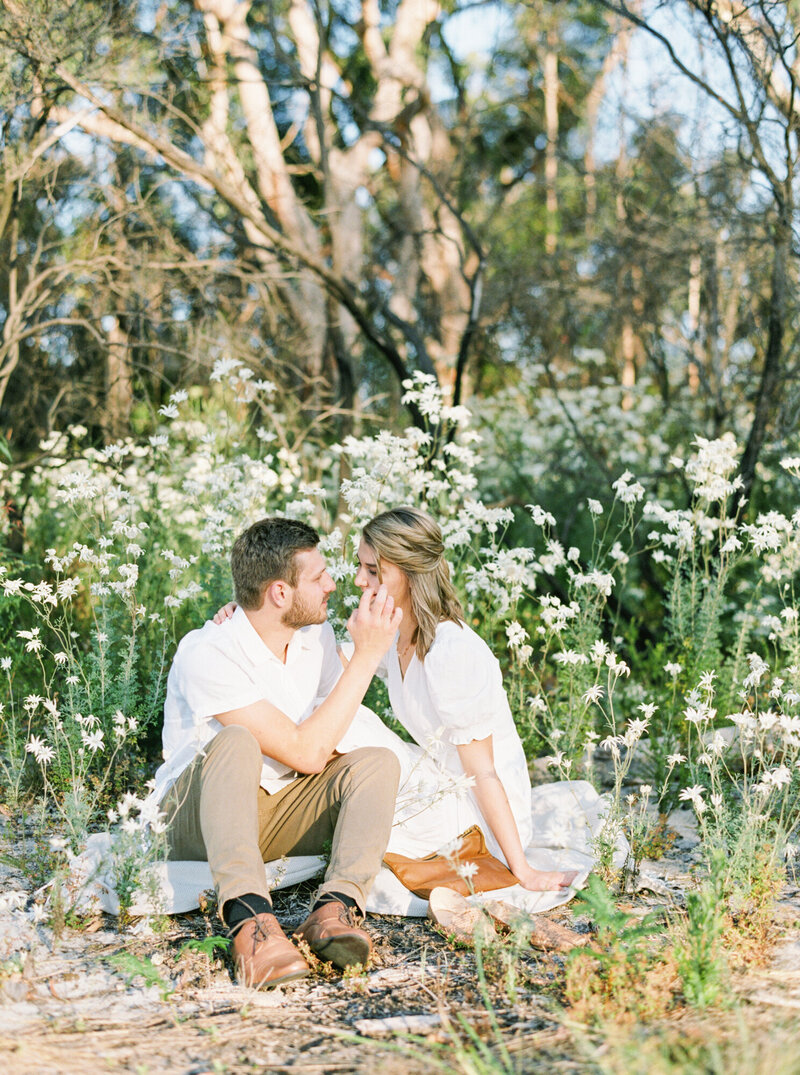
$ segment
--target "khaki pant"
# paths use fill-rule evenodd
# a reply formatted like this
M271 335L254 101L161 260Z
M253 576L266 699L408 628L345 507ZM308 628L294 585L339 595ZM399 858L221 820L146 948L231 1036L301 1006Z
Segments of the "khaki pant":
M269 895L263 863L284 856L330 853L329 864L318 892L335 891L351 896L364 911L367 894L378 871L391 829L400 770L395 754L384 748L362 748L333 758L321 773L302 775L273 795L260 788L261 752L255 737L242 726L230 725L223 728L178 779L161 803L167 817L168 859L208 860L214 880L220 912L228 900L247 893Z

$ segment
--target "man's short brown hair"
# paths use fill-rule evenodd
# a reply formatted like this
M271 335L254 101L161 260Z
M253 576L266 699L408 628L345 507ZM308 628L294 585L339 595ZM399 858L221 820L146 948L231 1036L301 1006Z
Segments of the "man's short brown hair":
M313 528L303 522L281 517L271 517L260 520L253 524L236 539L231 554L231 565L236 601L243 609L252 610L260 608L266 587L273 581L282 580L293 586L297 584L298 568L296 557L297 552L314 549L320 540L319 535Z

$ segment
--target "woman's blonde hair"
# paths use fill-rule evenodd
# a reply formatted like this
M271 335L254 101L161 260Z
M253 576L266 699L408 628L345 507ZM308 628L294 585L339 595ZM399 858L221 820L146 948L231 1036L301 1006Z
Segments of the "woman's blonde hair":
M363 540L375 553L378 559L378 577L380 578L380 561L384 560L399 567L407 576L411 603L411 609L418 626L412 639L415 643L417 657L422 661L432 645L438 624L443 621L450 621L460 624L464 618L463 609L451 582L449 568L444 556L444 548L441 529L431 516L417 508L402 507L383 512L366 524L362 532Z

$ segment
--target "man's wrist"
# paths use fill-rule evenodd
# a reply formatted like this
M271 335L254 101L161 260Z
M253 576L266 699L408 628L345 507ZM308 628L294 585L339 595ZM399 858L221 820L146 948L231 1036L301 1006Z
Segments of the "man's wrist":
M349 667L354 664L363 666L364 670L370 669L374 673L378 666L384 652L372 651L368 648L361 648L356 644L353 654L349 662Z

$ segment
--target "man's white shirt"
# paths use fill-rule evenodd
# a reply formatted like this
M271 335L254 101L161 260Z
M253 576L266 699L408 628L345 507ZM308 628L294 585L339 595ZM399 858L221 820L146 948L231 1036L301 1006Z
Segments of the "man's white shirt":
M180 642L168 677L162 738L164 762L156 772L153 798L159 803L176 779L223 727L214 717L266 699L296 724L302 723L332 690L342 671L332 628L328 622L297 629L288 647L285 664L265 645L241 608L237 608L231 618L218 625L209 620L203 627L186 635ZM261 783L268 792L276 792L297 777L296 772L280 762L264 756Z

